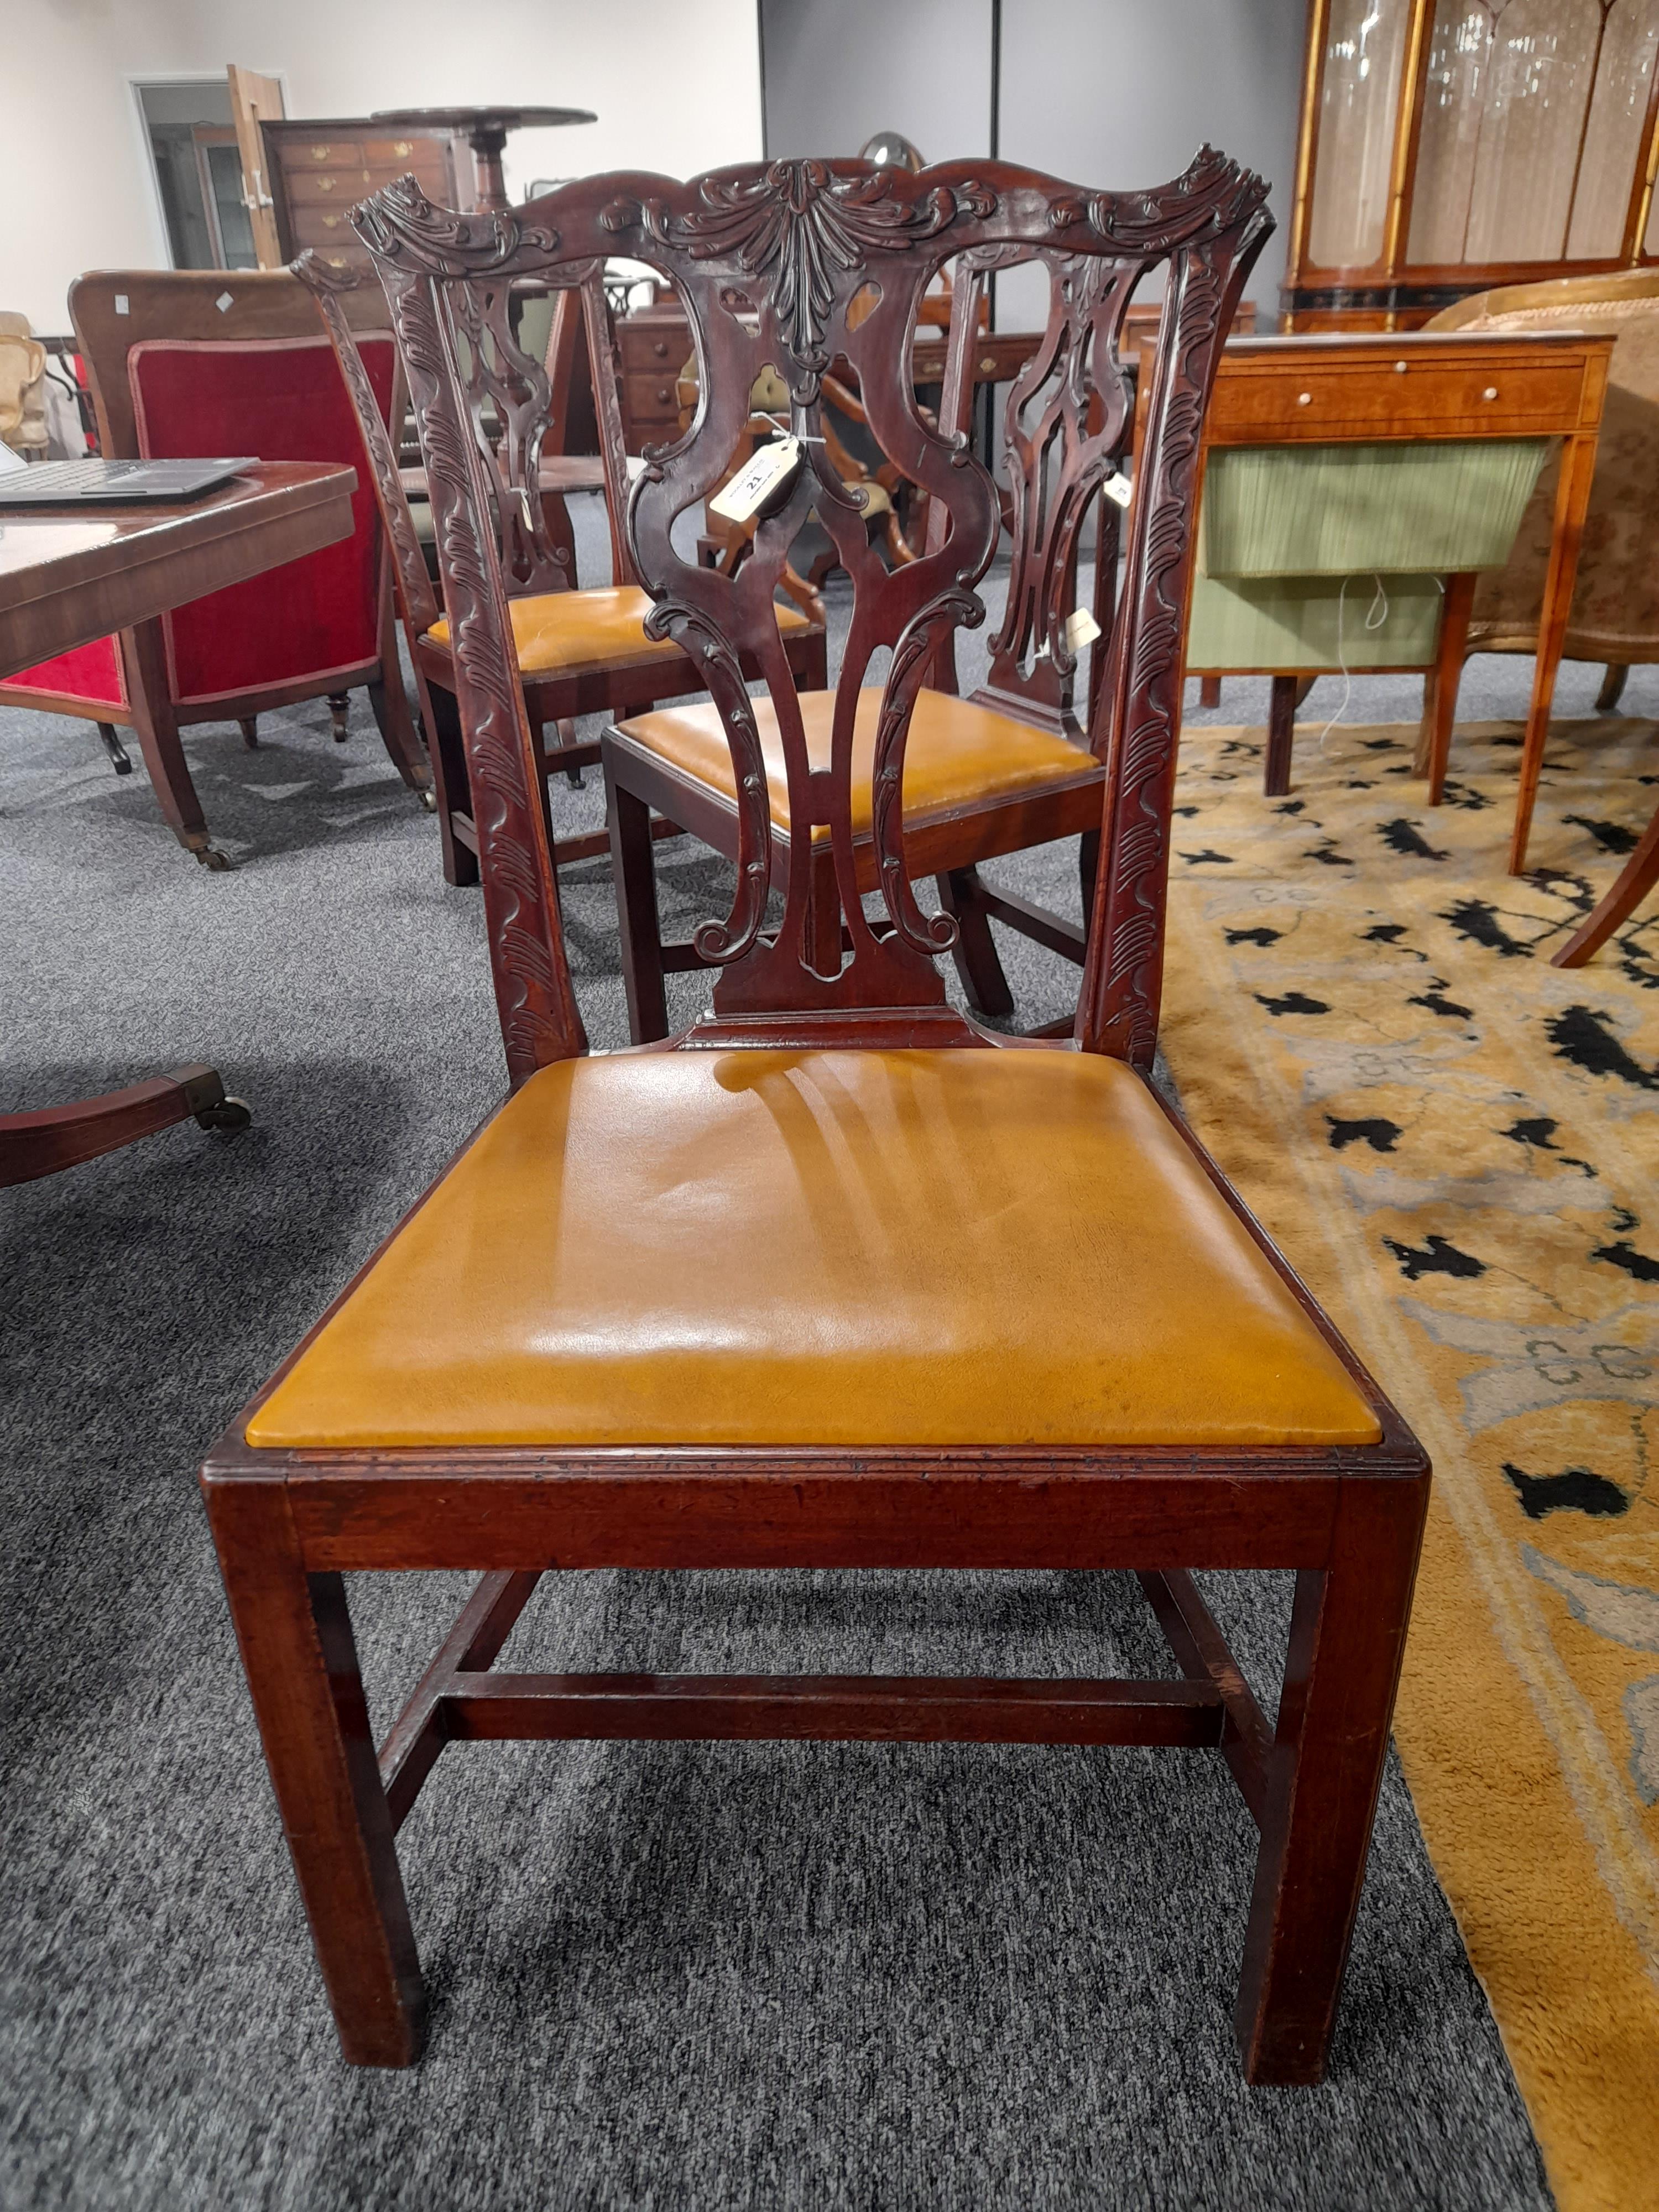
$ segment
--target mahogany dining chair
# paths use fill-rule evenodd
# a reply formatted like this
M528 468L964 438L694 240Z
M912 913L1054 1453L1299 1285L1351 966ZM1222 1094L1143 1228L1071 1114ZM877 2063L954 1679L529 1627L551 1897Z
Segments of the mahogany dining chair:
M617 356L600 264L550 280L556 295L547 358L524 352L508 320L497 331L478 331L479 389L471 420L490 471L490 506L510 598L514 647L532 730L556 732L542 750L542 774L576 773L600 758L598 743L577 741L571 724L579 714L647 710L656 701L702 689L702 678L672 640L647 635L649 606L622 524L629 486ZM396 557L398 605L432 750L446 880L457 886L478 881L478 830L455 696L453 659L447 622L419 541L397 451L374 399L346 308L359 284L379 293L369 270L337 266L312 249L295 260L293 270L314 294L354 400L383 522ZM586 461L545 450L562 442L560 406L570 386L578 307L588 355L611 542L612 580L608 586L578 588L564 493L593 482ZM827 680L824 627L790 606L779 611L785 651L800 684L820 690ZM608 832L598 830L557 841L556 861L562 866L606 854ZM410 363L411 387L433 365Z
M396 185L356 211L410 362L454 642L458 708L475 787L484 906L510 1089L505 1101L210 1453L202 1483L253 1705L343 2055L356 2064L404 2066L422 2050L426 2002L393 1838L447 1743L482 1738L811 1739L1188 1747L1220 1753L1261 1832L1235 2020L1252 2082L1316 2082L1323 2070L1369 1846L1427 1497L1423 1450L1152 1084L1184 603L1201 418L1222 334L1268 224L1263 181L1206 149L1180 179L1152 192L1091 192L995 160L905 172L844 161L776 161L680 180L636 173L586 178L507 214L453 215ZM1000 523L995 488L969 450L921 420L906 374L910 321L932 276L963 247L1004 244L1078 256L1111 276L1118 314L1139 275L1167 264L1168 301L1113 664L1100 863L1075 1034L1048 1043L1003 1038L950 1009L937 965L953 925L917 906L898 792L921 678L954 626L975 622ZM658 268L687 303L705 368L696 420L633 486L626 526L653 635L677 641L720 704L742 806L732 908L697 933L718 974L711 1012L670 1044L590 1055L563 951L556 881L475 408L483 330L501 333L517 277L556 280L612 252ZM572 1569L1135 1570L1170 1646L1170 1671L1147 1680L495 1672L492 1663L542 1577ZM353 1638L345 1574L466 1567L483 1577L377 1757ZM889 571L815 444L824 370L845 351L884 447L947 513L940 549ZM799 469L736 577L702 567L675 527L722 471L767 362L787 380ZM811 747L775 598L787 550L814 503L836 537L855 597L826 752ZM1295 1573L1284 1690L1269 1723L1200 1595L1193 1570L1270 1567ZM847 945L823 929L798 870L777 912L768 764L744 661L762 668L793 819L827 825ZM884 921L866 915L855 826L867 819ZM891 653L863 752L854 737L872 655Z

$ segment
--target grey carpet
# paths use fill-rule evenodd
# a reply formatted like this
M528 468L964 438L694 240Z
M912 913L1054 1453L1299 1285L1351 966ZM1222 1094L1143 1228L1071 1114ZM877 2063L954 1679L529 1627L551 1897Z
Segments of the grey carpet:
M254 1104L254 1128L230 1141L186 1128L0 1198L4 1214L3 1866L0 2200L7 2207L1536 2207L1549 2203L1527 2121L1395 1770L1389 1773L1329 2082L1317 2092L1247 2092L1229 2031L1253 1832L1219 1762L1186 1754L809 1746L459 1747L447 1754L403 1836L404 1865L434 2005L428 2056L407 2076L355 2074L339 2063L280 1838L192 1479L200 1452L501 1090L478 898L441 885L435 828L398 785L358 700L348 747L332 746L320 707L266 717L258 754L216 727L188 744L210 823L239 867L210 877L173 844L141 774L113 779L88 726L15 713L0 716L0 925L7 951L5 1103L46 1103L204 1057ZM1115 1576L592 1574L545 1583L507 1657L568 1666L1162 1672L1156 1629ZM371 1692L382 1723L460 1599L459 1577L410 1576L353 1584ZM624 1038L608 883L597 866L565 889L579 987L596 1045ZM1249 1662L1269 1680L1284 1637L1282 1577L1217 1577L1212 1591ZM664 853L665 903L677 921L722 905L720 870L684 846ZM1027 1019L1061 1011L1075 974L1017 941L1008 963ZM1467 714L1519 712L1528 664L1472 668ZM1374 684L1354 702L1355 720L1411 712L1412 686ZM1221 719L1260 720L1265 685L1230 683ZM1022 863L1027 886L1070 882L1063 852ZM571 819L598 817L592 789L560 799Z

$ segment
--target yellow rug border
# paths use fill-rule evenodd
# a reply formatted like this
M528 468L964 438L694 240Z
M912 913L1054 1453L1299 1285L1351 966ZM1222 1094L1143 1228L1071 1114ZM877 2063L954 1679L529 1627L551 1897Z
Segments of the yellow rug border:
M1395 1725L1395 1739L1431 1860L1489 2000L1563 2212L1659 2212L1659 1989L1619 1910L1605 1870L1541 1712L1553 1693L1525 1636L1500 1636L1501 1582L1458 1504L1458 1485L1441 1480L1433 1495ZM1200 1137L1361 1353L1385 1370L1382 1378L1442 1469L1455 1464L1461 1438L1425 1389L1413 1401L1407 1347L1375 1269L1343 1194L1303 1145L1282 1144L1271 1186L1241 1144L1240 1098L1278 1098L1283 1090L1253 1022L1229 1022L1224 1011L1238 987L1192 909L1204 887L1171 883L1162 1040L1185 1110ZM1276 1118L1280 1130L1296 1129L1289 1109Z

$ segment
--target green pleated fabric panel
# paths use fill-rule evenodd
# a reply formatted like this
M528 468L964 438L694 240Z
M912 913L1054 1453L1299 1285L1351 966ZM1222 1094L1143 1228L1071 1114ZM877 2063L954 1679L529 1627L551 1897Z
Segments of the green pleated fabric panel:
M1501 566L1507 561L1521 519L1553 441L1538 439L1257 447L1218 449L1208 457L1204 486L1201 566L1208 575L1231 578L1346 574L1353 572L1448 574Z
M1188 673L1304 671L1427 667L1436 658L1443 602L1439 580L1431 575L1385 574L1379 579L1368 571L1343 577L1243 579L1195 577L1186 662Z

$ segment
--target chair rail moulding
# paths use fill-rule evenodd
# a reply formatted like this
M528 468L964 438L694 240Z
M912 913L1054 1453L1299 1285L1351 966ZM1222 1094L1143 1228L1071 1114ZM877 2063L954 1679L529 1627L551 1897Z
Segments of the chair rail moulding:
M1530 279L1648 265L1659 253L1652 199L1659 152L1659 0L1310 0L1298 147L1283 305L1286 328L1413 328L1468 293Z

